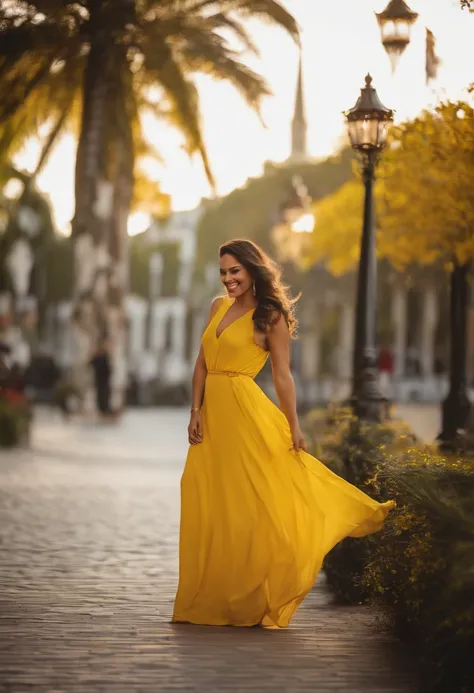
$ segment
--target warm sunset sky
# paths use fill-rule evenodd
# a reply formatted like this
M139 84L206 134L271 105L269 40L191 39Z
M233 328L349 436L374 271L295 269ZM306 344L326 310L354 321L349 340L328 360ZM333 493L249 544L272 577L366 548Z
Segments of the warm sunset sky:
M443 93L454 98L462 95L462 89L474 79L474 16L460 9L458 0L410 0L409 6L421 14L414 28L411 43L401 60L394 79L391 75L389 61L381 45L379 31L374 12L384 8L389 0L283 0L285 4L298 20L302 29L309 149L311 156L318 157L331 153L345 131L341 111L353 105L366 73L370 71L381 100L389 107L396 109L397 119L412 116ZM260 175L265 160L282 161L289 155L291 118L293 109L297 63L297 50L289 38L276 29L253 22L251 28L261 52L261 59L249 58L250 65L266 77L274 93L262 106L266 130L230 86L213 82L207 78L199 78L205 135L220 194L225 194L244 183L248 177ZM190 161L180 148L180 135L156 123L147 123L147 135L165 156L167 167L154 165L149 168L164 190L172 195L174 209L190 209L196 206L200 198L210 193L198 160ZM73 179L75 144L67 135L58 146L39 180L40 188L48 193L53 203L58 227L67 234L73 211ZM424 82L425 26L433 31L437 40L437 51L443 61L436 84L427 89ZM17 161L20 165L31 166L37 147L32 143ZM146 220L139 216L131 219L130 232L141 231Z

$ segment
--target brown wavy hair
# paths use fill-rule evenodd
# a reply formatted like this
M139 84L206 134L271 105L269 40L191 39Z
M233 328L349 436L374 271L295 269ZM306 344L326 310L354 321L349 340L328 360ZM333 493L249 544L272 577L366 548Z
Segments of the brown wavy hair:
M248 272L255 283L257 306L253 315L253 319L256 330L264 334L277 323L282 314L288 326L291 336L296 337L297 322L294 307L299 297L290 298L288 287L283 284L281 278L282 272L278 265L256 244L251 241L242 239L236 239L223 244L219 249L219 258L227 254L233 256Z

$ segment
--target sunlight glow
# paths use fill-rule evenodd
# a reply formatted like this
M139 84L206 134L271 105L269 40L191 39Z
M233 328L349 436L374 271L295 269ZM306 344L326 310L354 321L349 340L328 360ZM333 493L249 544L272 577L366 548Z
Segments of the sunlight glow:
M315 224L315 219L313 214L308 212L304 214L297 219L291 224L291 228L293 232L298 233L310 233L313 231Z
M128 223L128 232L130 236L136 235L145 231L149 228L151 220L150 215L142 212L137 212L130 215Z
M11 178L6 184L3 188L3 194L7 199L12 200L17 199L23 191L23 183L18 180L19 179Z

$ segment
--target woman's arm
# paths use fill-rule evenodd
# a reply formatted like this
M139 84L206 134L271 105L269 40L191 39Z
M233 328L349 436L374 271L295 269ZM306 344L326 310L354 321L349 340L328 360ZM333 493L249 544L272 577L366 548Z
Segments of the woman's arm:
M200 410L203 401L206 377L207 375L207 368L205 362L202 345L195 363L192 380L192 411Z
M200 409L203 403L207 370L202 345L195 363L192 381L192 400L191 419L188 428L188 439L191 444L196 444L202 442L202 422ZM222 297L218 297L212 302L207 325L208 325L221 305Z
M300 427L297 413L296 394L294 380L290 368L290 350L289 346L290 340L289 329L284 319L281 315L267 334L267 340L270 352L274 385L279 400L280 406L288 421L291 431L294 449L297 451L301 449L306 450L307 445Z

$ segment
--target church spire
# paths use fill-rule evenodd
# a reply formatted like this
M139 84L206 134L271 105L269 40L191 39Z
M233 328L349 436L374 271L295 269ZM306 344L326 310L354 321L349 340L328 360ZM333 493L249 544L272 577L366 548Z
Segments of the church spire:
M291 160L301 160L307 158L307 127L305 113L302 56L300 52L299 64L294 113L292 125Z

